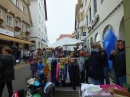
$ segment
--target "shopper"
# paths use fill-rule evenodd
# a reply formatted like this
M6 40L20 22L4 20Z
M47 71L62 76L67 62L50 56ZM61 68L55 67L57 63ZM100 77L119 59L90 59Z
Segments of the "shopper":
M30 63L29 61L30 67L30 69L32 74L32 78L36 78L37 76L37 72L38 66L36 57L35 59L34 57Z
M6 46L2 48L2 53L3 55L0 61L0 97L2 97L2 94L5 84L7 85L8 93L9 93L9 97L12 97L13 93L12 79L13 81L15 79L14 72L14 66L15 62L14 58L11 54L11 48L7 46Z
M93 49L92 49L89 61L89 77L91 78L92 84L96 85L100 85L102 80L104 79L104 75L102 65L101 66L102 60L100 50L101 47L99 43L94 43L93 45Z
M109 59L112 60L113 64L114 76L115 83L118 85L120 85L119 80L118 67L118 56L120 51L119 50L119 45L122 40L117 40L116 43L116 48L115 49L111 51Z
M89 83L88 80L89 68L89 60L90 54L91 53L87 52L85 54L85 59L84 66L83 67L86 72L86 83L88 84Z
M119 69L118 67L119 78L120 86L123 87L123 83L126 83L126 60L125 47L125 41L121 41L119 45L120 53L119 51L118 60L118 65Z
M80 51L80 57L77 59L79 67L81 79L80 78L81 83L84 83L85 81L85 71L83 67L84 65L85 60L84 57L84 51Z
M13 45L11 47L12 52L11 53L13 56L15 60L15 64L13 65L16 65L16 60L18 48L16 45L17 44L13 42Z

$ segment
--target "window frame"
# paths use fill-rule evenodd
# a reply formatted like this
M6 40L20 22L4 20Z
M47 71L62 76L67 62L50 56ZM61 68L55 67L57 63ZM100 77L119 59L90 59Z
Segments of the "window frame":
M14 26L18 26L19 28L19 20L15 19L14 18ZM16 22L16 20L18 24L15 24Z
M86 17L86 23L88 29L88 14Z
M29 31L29 28L26 24L26 31Z
M21 31L24 32L24 24L21 24Z
M94 7L94 16L97 12L97 0L93 0L94 2L93 1L94 5L93 3Z
M22 7L22 12L26 14L26 8L23 4Z
M6 25L10 27L13 27L13 17L11 15L7 14L6 19ZM10 17L12 19L10 24L8 24L8 17Z
M91 23L92 18L91 11L91 7L90 5L89 12L89 23Z
M14 6L15 4L18 8L19 6L19 0L14 0L13 4L14 2Z

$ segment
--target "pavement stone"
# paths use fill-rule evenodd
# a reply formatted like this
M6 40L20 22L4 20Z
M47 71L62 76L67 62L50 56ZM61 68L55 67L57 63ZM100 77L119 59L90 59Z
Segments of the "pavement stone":
M14 67L15 70L19 69L28 65L30 65L22 62L20 64L16 64Z

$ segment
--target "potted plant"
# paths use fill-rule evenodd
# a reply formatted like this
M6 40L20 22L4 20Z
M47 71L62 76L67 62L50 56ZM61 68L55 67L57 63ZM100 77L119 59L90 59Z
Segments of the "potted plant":
M25 34L28 35L31 33L28 31L26 31Z
M18 31L22 30L21 29L20 27L16 26L13 28Z
M4 21L1 17L0 19L0 23L1 25Z

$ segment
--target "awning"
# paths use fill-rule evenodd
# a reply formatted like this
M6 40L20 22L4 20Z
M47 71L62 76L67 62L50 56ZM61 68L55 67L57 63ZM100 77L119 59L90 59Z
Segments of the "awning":
M4 40L17 42L20 43L27 44L34 45L32 42L21 39L9 36L1 34L0 35L0 39Z

